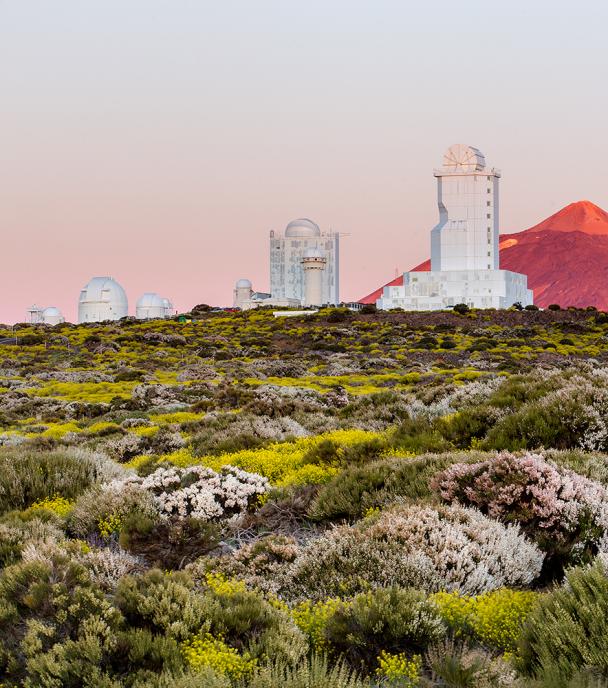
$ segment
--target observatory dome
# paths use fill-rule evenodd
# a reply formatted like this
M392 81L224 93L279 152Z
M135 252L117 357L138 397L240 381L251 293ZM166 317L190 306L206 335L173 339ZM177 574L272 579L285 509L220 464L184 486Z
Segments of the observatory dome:
M239 279L236 283L235 288L238 289L251 289L252 287L252 282L248 279L242 278L244 279Z
M285 237L318 237L321 233L319 226L309 219L303 218L294 220L287 225L285 232Z
M105 276L103 277L94 277L84 288L81 292L79 300L78 319L79 323L94 322L99 322L107 320L117 320L128 315L128 301L124 289L113 278Z
M150 292L145 292L138 300L136 304L136 319L164 318L170 315L173 307L169 299L163 298L156 293Z
M484 170L486 165L484 155L476 148L463 144L454 144L445 153L443 159L443 168L451 172L458 173L467 173Z
M52 306L45 308L42 312L42 319L45 324L54 325L66 322L61 312L58 308Z

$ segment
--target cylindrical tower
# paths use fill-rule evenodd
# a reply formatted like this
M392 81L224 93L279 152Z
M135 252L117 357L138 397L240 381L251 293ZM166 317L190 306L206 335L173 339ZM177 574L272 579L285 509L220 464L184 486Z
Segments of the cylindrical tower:
M322 282L323 272L326 266L327 260L322 251L315 248L309 248L304 253L301 262L304 274L305 292L304 306L318 306L322 305Z
M233 304L235 308L242 308L244 303L250 300L253 293L251 280L245 279L239 279L236 283L234 291L234 297Z

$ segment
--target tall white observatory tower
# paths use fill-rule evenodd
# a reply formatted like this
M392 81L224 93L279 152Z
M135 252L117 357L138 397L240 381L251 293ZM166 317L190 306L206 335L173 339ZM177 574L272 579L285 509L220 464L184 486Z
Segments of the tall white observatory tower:
M460 143L450 147L444 155L442 168L433 171L437 181L438 203L440 217L439 222L431 232L431 271L462 270L496 270L499 266L498 240L499 236L499 187L500 171L486 168L485 156L477 149Z

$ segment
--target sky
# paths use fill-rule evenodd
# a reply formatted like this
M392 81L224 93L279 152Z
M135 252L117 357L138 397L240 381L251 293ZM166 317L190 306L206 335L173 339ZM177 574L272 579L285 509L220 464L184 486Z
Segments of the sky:
M341 297L356 300L429 256L430 230L438 218L434 172L449 145L463 142L481 149L490 165L501 169L501 231L525 230L572 201L588 199L608 210L608 51L606 47L608 4L603 0L511 0L507 2L467 0L83 0L0 0L0 322L23 321L30 304L59 306L68 320L75 321L79 290L95 275L111 275L126 288L132 315L138 296L149 290L171 298L180 312L200 303L230 305L235 280L247 276L261 292L268 288L268 233L299 217L310 217L322 227L341 232Z

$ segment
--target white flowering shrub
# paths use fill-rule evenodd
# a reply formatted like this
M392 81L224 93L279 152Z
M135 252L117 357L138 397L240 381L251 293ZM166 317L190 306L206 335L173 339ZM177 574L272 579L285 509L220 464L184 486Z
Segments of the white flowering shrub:
M247 509L269 490L269 480L257 474L247 472L232 466L224 466L219 473L201 466L192 466L187 468L160 468L141 481L141 487L153 495L156 505L162 517L193 518L206 521L233 516Z
M338 527L304 547L294 561L285 569L281 594L285 597L303 598L312 596L318 599L335 596L348 596L370 588L394 585L414 587L431 592L442 590L457 591L467 594L478 594L503 587L516 587L528 585L539 575L543 562L543 553L522 535L518 526L502 524L485 516L477 510L458 506L431 507L399 505L355 525Z

